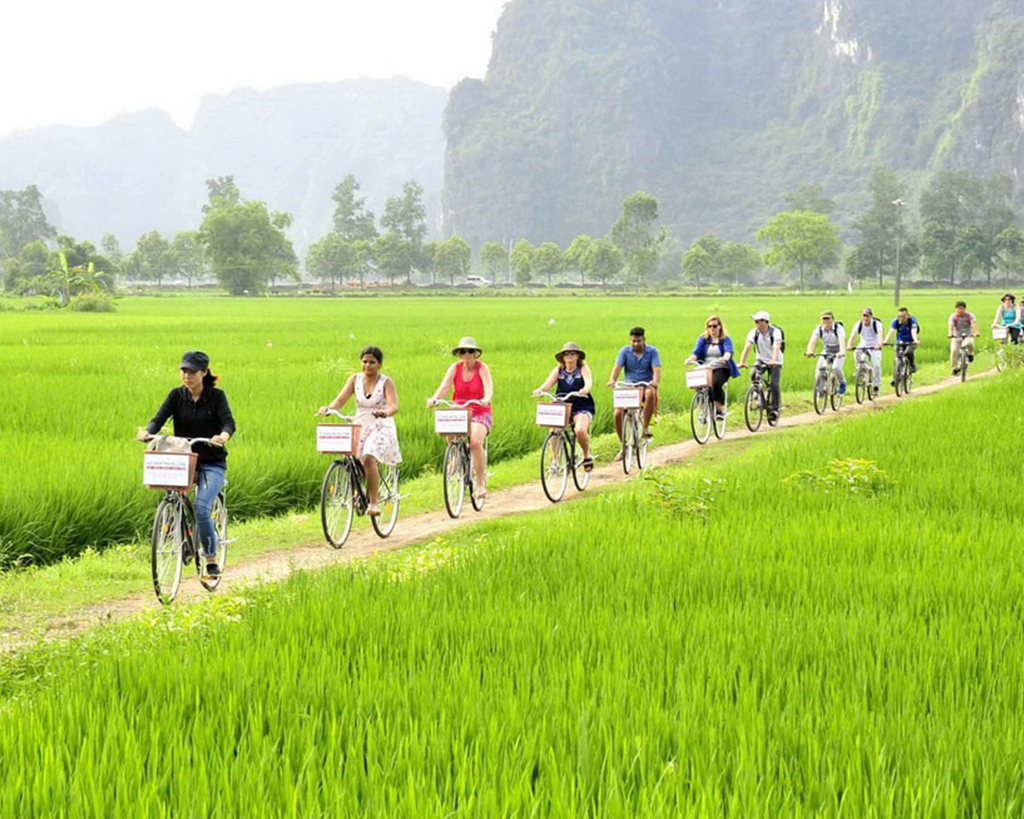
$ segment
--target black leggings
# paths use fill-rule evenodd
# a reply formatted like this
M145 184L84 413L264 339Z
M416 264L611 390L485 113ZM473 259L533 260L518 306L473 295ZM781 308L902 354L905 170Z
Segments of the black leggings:
M1009 333L1009 337L1011 341L1011 343L1016 344L1020 343L1021 332L1021 328L1016 328L1011 326L1007 328Z
M732 375L728 368L715 368L712 372L712 383L711 392L712 398L715 403L724 405L726 399L724 387Z

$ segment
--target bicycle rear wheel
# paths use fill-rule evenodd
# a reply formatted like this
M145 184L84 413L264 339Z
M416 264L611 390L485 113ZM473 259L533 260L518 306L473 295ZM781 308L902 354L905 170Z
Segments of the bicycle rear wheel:
M350 471L344 461L334 461L328 469L323 482L321 501L321 517L323 530L328 543L335 549L340 549L346 541L351 531L355 509L355 500Z
M744 404L744 410L745 422L748 429L752 433L757 432L762 423L765 408L761 392L759 388L755 386L751 386L746 393Z
M381 513L377 516L371 516L371 524L379 537L386 538L392 533L395 527L399 511L400 496L399 487L399 466L378 463L380 482L378 493L378 507Z
M175 598L180 582L183 563L184 528L181 518L181 505L164 499L160 501L155 515L151 538L151 565L155 594L163 605L170 604Z
M541 480L544 493L552 503L556 503L562 499L567 489L570 465L569 454L563 433L559 430L552 430L545 440L541 453Z
M691 428L695 441L702 446L710 440L714 424L712 406L709 400L709 394L707 390L698 390L694 394L691 404L690 414Z
M227 560L227 514L226 503L224 494L220 493L215 501L211 514L217 534L217 551L216 560L223 573ZM205 576L200 559L200 549L196 549L197 563L199 567L199 576L201 585L208 591L213 591L219 586L222 576L210 577Z
M477 477L475 468L472 461L471 453L467 450L466 456L469 464L468 473L470 477L469 484L469 491L472 508L479 513L484 508L485 502L485 498L480 497L476 491L477 483ZM488 462L488 443L485 438L484 449L485 469ZM484 483L486 480L486 473L484 477Z
M464 503L464 498L466 487L466 477L464 473L464 464L461 444L453 440L447 446L443 462L443 479L445 504L449 516L454 519L460 516Z

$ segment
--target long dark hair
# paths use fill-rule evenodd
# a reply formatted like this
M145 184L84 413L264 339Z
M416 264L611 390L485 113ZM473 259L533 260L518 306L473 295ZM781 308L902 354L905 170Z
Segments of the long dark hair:
M219 377L208 370L203 378L203 388L208 389L212 388L217 384Z

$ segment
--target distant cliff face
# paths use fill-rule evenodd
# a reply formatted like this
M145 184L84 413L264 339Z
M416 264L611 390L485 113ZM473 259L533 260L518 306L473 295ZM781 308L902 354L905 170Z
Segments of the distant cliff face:
M616 218L622 198L637 189L649 190L661 199L663 220L685 238L709 230L745 238L759 221L779 208L781 195L805 182L818 182L839 199L841 219L861 204L871 166L880 163L915 172L962 163L979 172L1017 169L1024 161L1024 95L1020 0L606 0L512 0L500 20L486 80L462 82L452 93L446 116L447 148L444 197L446 228L478 242L494 238L566 241L580 232L604 233Z
M442 117L447 96L444 90L405 80L355 80L336 83L290 86L263 92L243 90L204 100L191 130L182 132L165 113L153 111L124 116L95 128L51 127L22 132L0 140L0 189L36 184L44 194L44 205L50 218L63 232L96 241L106 232L112 232L128 247L146 231L156 229L166 234L198 226L206 196L205 179L233 174L245 197L265 200L272 209L291 212L296 218L290 233L300 249L330 229L334 205L330 193L346 174L354 173L361 183L369 207L379 215L386 197L400 194L403 181L414 178L424 186L432 230L439 233L443 153Z

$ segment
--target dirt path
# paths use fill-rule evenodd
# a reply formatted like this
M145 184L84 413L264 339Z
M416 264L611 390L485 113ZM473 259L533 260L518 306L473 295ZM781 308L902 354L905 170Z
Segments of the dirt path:
M452 531L457 528L510 515L552 509L537 480L490 493L484 511L476 513L467 502L461 519L453 520L442 510L399 519L395 532L386 540L379 539L368 525L354 529L344 549L336 551L326 547L322 539L284 550L265 553L230 566L221 586L224 591L237 591L255 583L277 582L297 571L314 570L339 563L365 559L381 553L393 552ZM151 591L82 609L46 627L43 639L59 639L103 623L121 619L159 606ZM858 406L851 399L839 414L829 411L821 417L812 412L782 418L780 428L792 428L838 420L852 412L868 412L902 401L894 395L886 395L873 402ZM562 504L586 496L590 491L636 479L638 472L626 477L618 462L593 469L588 493L577 493L571 483ZM694 456L702 447L689 440L652 449L649 454L649 466L663 466L681 463ZM175 605L187 604L208 595L193 579L184 579ZM752 435L742 423L742 410L733 410L727 440L745 438ZM16 649L32 642L26 635L8 633L0 636L0 653ZM913 396L935 393L960 383L958 379L951 379L915 389ZM756 436L771 435L766 422ZM978 374L974 378L991 375L992 371Z

